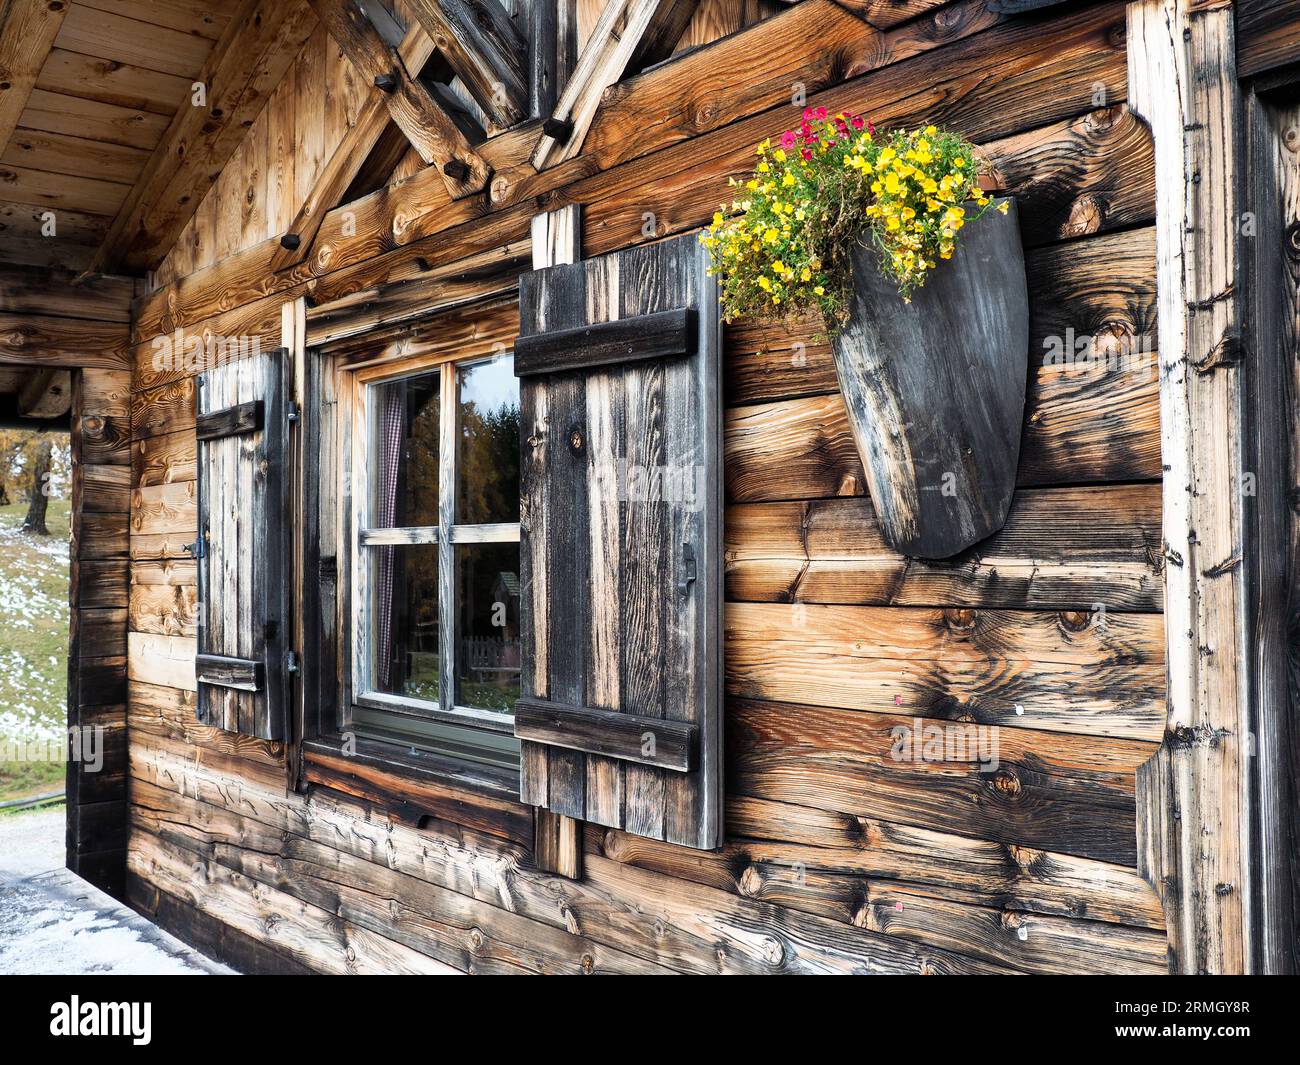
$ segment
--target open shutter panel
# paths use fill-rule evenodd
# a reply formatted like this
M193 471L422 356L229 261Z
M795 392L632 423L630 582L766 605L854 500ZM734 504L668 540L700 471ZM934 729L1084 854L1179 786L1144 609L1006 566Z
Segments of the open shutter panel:
M287 698L287 647L288 502L285 469L289 417L288 392L289 355L286 349L222 363L200 375L197 399L199 539L196 545L200 618L196 667L198 720L225 730L272 740L284 739Z
M516 733L522 742L521 792L525 801L563 815L702 849L721 843L721 762L722 756L720 327L715 282L706 274L707 258L694 236L686 237L526 274L520 280L521 327L515 353L522 408L521 529L523 684L516 710Z

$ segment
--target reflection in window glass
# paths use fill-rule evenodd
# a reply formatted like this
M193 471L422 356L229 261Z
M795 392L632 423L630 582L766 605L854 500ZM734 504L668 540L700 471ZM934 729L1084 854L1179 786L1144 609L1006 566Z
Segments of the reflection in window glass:
M372 405L373 439L370 465L373 488L370 522L373 528L436 526L439 520L439 371L427 373L371 387L369 400Z
M470 364L459 371L459 433L457 522L461 524L510 523L519 521L519 389L511 355L504 355L486 361Z
M439 628L438 549L436 545L378 546L365 549L370 556L373 611L371 630L372 662L371 689L383 693L435 701L439 700Z
M455 651L456 698L459 705L512 713L520 690L519 610L520 606L519 547L517 543L463 545L457 548L457 643Z

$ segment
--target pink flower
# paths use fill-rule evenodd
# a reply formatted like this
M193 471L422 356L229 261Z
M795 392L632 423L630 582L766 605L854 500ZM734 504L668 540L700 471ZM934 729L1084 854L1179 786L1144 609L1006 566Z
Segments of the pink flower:
M860 130L863 128L864 122L861 116L855 116L852 120L852 125L855 130Z
M811 149L804 147L806 148L801 149L801 155L804 160L809 161L812 159L813 155Z
M827 111L825 107L820 107L816 109L815 116L818 120L824 120L827 116Z
M793 147L796 139L794 133L788 130L781 135L781 144L783 148L788 149Z

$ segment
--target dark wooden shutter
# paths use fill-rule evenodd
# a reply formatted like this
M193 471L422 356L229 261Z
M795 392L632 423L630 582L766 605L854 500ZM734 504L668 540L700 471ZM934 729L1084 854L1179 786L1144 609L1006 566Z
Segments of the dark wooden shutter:
M197 403L199 538L193 549L198 558L199 627L196 666L198 720L226 730L270 740L285 739L288 669L288 495L285 465L289 422L289 352L284 348L220 364L200 375Z
M721 843L721 601L722 597L720 335L715 282L706 274L707 258L693 235L524 275L520 280L521 328L515 354L522 409L521 534L523 682L515 730L522 743L521 793L525 801L564 815L702 849Z

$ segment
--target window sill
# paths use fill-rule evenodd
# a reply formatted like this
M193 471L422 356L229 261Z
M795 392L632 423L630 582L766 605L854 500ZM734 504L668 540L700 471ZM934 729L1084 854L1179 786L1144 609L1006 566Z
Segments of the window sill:
M391 779L381 790L402 804L418 801L417 793L432 786L445 785L481 794L492 799L520 803L518 771L487 765L471 765L435 752L412 751L399 745L363 738L350 738L352 753L344 753L344 737L337 735L302 741L303 761L309 766L327 759L331 769L336 769L339 760L370 772L371 779L377 772Z

